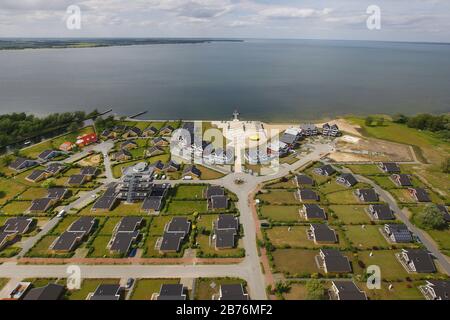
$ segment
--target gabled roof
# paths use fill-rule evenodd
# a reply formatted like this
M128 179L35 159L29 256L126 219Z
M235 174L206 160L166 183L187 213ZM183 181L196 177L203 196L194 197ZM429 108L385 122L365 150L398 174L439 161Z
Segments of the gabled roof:
M293 144L297 141L297 137L298 136L287 133L284 133L281 137L279 141L289 145Z
M32 172L32 173L26 177L27 180L36 181L39 179L41 179L46 173L46 171L44 170L38 169L33 171Z
M86 233L83 231L79 232L75 232L65 231L52 243L51 248L52 250L59 251L72 251L75 247L82 239Z
M210 203L210 209L227 209L228 207L228 200L227 196L221 195L215 195L211 196L209 201Z
M83 232L90 233L94 226L97 220L93 217L89 217L85 216L87 217L80 217L69 226L68 231L73 232Z
M150 196L145 199L142 206L142 209L146 211L150 210L159 211L161 210L163 201L164 198L161 196Z
M314 169L314 172L318 173L322 175L325 175L330 176L336 172L336 171L331 165L327 164L327 165L322 166L318 168Z
M356 178L351 174L347 173L342 173L340 177L337 178L337 181L342 181L351 186L353 186L357 184L358 182Z
M51 158L57 155L60 152L53 150L46 150L42 152L38 155L38 157L39 159L46 160Z
M169 142L165 139L161 137L157 137L152 140L152 142L155 144L162 143L166 144L164 143L168 143Z
M162 132L165 131L172 131L170 132L174 131L174 129L171 125L167 125L163 127L162 127L160 131Z
M131 140L126 140L128 141L124 141L121 145L121 148L126 148L128 146L133 146L133 147L137 146L137 143Z
M374 189L358 189L358 193L361 199L365 202L375 202L379 201L379 199L378 195L375 191Z
M219 299L222 300L249 300L248 294L245 293L242 284L224 284L220 286L220 295Z
M446 206L444 205L436 205L439 210L440 210L443 215L444 220L448 222L450 222L450 215L448 210Z
M176 251L178 252L180 248L182 240L184 239L185 234L182 232L177 232L173 233L165 232L163 235L161 244L160 249L162 251Z
M117 232L132 232L137 230L141 224L144 218L140 217L126 216L127 217L123 217L118 226Z
M167 230L165 230L169 233L182 233L185 235L189 232L191 223L190 222L187 218L183 217L175 217L168 223L167 227Z
M415 196L419 202L431 202L431 200L428 194L425 189L421 188L410 188L410 192L415 195Z
M158 129L153 126L151 126L147 127L144 131L145 132L153 132L153 134L156 134L158 131Z
M113 236L113 240L111 244L110 250L118 252L122 254L127 254L130 248L133 243L137 239L139 235L139 231L136 231L132 232L118 232Z
M384 171L388 173L400 173L400 168L396 163L392 162L384 162L380 164L380 168Z
M315 241L318 242L336 243L337 241L337 237L335 231L325 224L311 224L310 226L314 236Z
M37 199L33 200L31 205L29 209L31 211L45 211L51 206L53 199L49 198L40 198L42 199Z
M157 300L186 300L186 296L184 293L184 288L182 284L163 284L161 286L159 294Z
M217 220L217 221L216 225L217 229L232 229L237 231L239 228L239 223L238 218L231 214L220 214Z
M310 189L299 189L299 194L301 202L302 201L309 201L313 200L314 201L318 201L319 199L319 195L314 191Z
M12 233L12 232L22 234L28 231L30 227L33 222L33 218L31 218L19 216L20 217L15 217L7 219L3 227L0 228L3 232Z
M337 293L339 300L367 300L367 298L366 294L357 287L353 281L333 281L333 286L337 292Z
M333 273L348 273L353 272L349 261L347 257L342 254L339 250L335 249L321 249L321 254L324 260L324 264L326 268L326 272Z
M16 170L19 170L23 168L32 166L38 163L37 162L37 161L32 160L20 157L19 157L9 164L9 168Z
M164 150L158 146L154 146L150 147L147 151L147 154L150 155L154 155L164 153Z
M408 243L413 241L413 238L411 233L408 228L405 224L385 224L385 229L389 236L393 238L394 241L398 243Z
M97 287L97 288L93 294L90 298L90 300L119 300L120 298L121 293L122 289L120 285L110 284L102 284Z
M427 282L426 286L432 289L434 293L435 297L435 299L440 300L450 300L450 280L427 280Z
M59 172L66 167L64 166L66 165L59 163L51 163L46 166L46 171L51 173L55 174Z
M181 167L180 164L179 164L174 161L170 160L164 167L164 170L175 169L176 171L180 170Z
M436 272L436 268L434 263L429 252L427 250L423 249L403 249L402 252L407 256L409 260L414 266L416 270L416 272L421 273L432 273Z
M187 165L183 171L183 175L190 174L192 174L198 177L202 176L201 175L201 171L194 165Z
M316 204L304 204L305 216L306 214L307 219L325 219L327 218L325 212L323 208Z
M231 248L235 246L236 229L215 229L214 233L215 235L215 244L216 248Z
M67 183L70 185L78 185L83 184L86 179L86 176L81 174L78 174L70 176Z
M51 188L47 190L49 191L48 192L47 196L48 198L57 199L61 199L68 191L67 189L63 188Z
M133 126L135 127L130 127L128 131L130 131L136 134L136 135L140 135L142 134L142 130L140 128Z
M101 210L109 210L116 204L117 200L116 196L109 196L105 193L103 196L99 197L92 207L92 210L98 209Z
M298 174L300 175L296 175L296 181L298 185L314 185L314 180L308 176L303 174Z
M164 168L164 163L160 160L157 161L149 166L152 167L155 169L160 170L162 171Z
M96 175L98 173L99 169L97 167L87 166L86 167L82 167L80 171L80 174L85 175Z
M410 176L406 174L394 174L393 176L392 174L392 179L401 186L412 186L412 182Z
M59 300L63 295L65 290L64 286L51 283L43 287L31 289L25 296L22 300Z
M126 149L122 149L120 150L114 154L114 156L116 159L122 157L130 157L128 158L132 157L132 156L131 152Z
M376 216L378 220L391 220L395 219L395 217L391 209L388 204L373 204L369 206L369 210L372 214Z
M208 198L208 199L212 196L223 196L225 193L224 188L221 186L217 186L211 185L207 187L206 192L206 198Z

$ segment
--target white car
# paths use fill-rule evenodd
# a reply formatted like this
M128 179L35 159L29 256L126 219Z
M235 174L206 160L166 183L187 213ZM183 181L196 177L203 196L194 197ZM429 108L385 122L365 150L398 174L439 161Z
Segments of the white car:
M61 210L57 215L58 219L59 218L65 217L64 216L66 212L65 210Z

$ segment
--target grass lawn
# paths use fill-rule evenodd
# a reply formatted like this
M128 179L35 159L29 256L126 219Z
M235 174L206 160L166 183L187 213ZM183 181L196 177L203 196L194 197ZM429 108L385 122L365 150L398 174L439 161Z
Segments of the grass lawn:
M127 216L131 215L138 216L147 215L147 213L141 211L142 203L137 203L127 204L122 202L111 211L92 211L91 209L93 204L86 207L79 212L79 215L98 216Z
M200 165L196 165L197 167L201 172L200 180L212 180L219 179L225 176L223 174L219 172L208 168Z
M386 190L387 189L391 189L398 188L398 185L393 182L389 176L373 176L369 178L372 180L382 188Z
M19 215L24 213L29 209L31 205L31 201L12 201L0 209L0 212L7 215Z
M67 292L67 296L69 300L86 300L88 294L94 292L99 285L102 284L119 284L119 279L84 279L81 284L81 286L79 290L75 290Z
M287 246L301 248L319 248L322 246L315 244L313 240L308 240L307 235L307 230L309 230L309 226L294 226L290 227L286 226L277 226L270 229L265 229L266 233L270 240L272 244L276 247L282 248L283 246ZM339 246L339 244L331 244L328 246ZM342 243L342 237L339 237Z
M149 230L150 235L155 236L162 236L164 232L165 225L169 222L170 222L173 217L171 216L156 216L158 217L153 217Z
M257 195L257 198L270 204L298 204L299 202L300 201L295 198L295 194L293 191L281 190L270 190L270 192L265 193Z
M67 230L67 229L72 223L78 219L80 218L76 216L66 216L61 220L51 232L52 235L58 235L62 233Z
M91 250L88 255L90 257L98 258L107 257L113 257L116 255L111 253L107 247L108 244L111 239L111 236L107 235L103 236L104 235L97 235L94 240L90 245Z
M244 249L238 247L234 248L217 250L214 247L209 244L209 236L201 234L198 234L196 238L196 242L198 243L200 248L199 249L203 252L197 252L198 256L204 256L213 255L219 257L234 257L241 256L241 253L242 255Z
M99 235L107 235L111 236L113 233L113 231L116 226L121 220L123 218L117 217L109 217L103 225L99 231Z
M307 292L305 283L292 283L291 285L290 283L290 288L288 293L283 294L284 299L287 300L307 300Z
M50 250L49 249L50 246L54 241L57 237L57 235L46 235L38 241L36 245L26 254L27 256L36 257L44 257L52 254Z
M9 281L9 279L5 278L0 278L0 291Z
M199 278L196 282L196 287L194 300L211 300L213 295L219 294L220 290L220 286L226 284L237 284L241 283L244 287L244 291L247 292L245 289L246 285L245 281L240 279L232 278Z
M376 165L374 164L353 164L351 165L346 165L346 167L350 169L353 173L363 175L376 175L385 173Z
M357 283L358 287L365 291L367 296L371 300L421 300L425 299L417 287L423 283L417 282L409 282L404 281L391 283L381 282L381 289L377 289L371 290L367 289L365 283ZM393 287L390 291L389 288L392 283Z
M371 222L370 218L366 212L367 206L365 205L332 205L328 208L336 214L339 220L346 224L366 224Z
M349 225L344 227L345 233L346 235L352 243L353 246L359 249L370 249L374 247L385 247L389 246L388 242L385 239L379 230L383 226L373 225L367 225L363 228L358 225Z
M354 193L354 190L343 190L345 191L340 191L327 194L326 197L328 200L330 204L352 204L359 203L358 199L357 198Z
M284 182L279 179L278 180L274 182L270 182L263 187L266 189L282 189L286 188L287 189L291 189L296 188L296 185L293 178L288 179L290 180Z
M46 141L34 145L20 150L20 154L25 157L29 158L36 159L39 154L46 150L51 150L55 149L52 144L52 140L46 140Z
M161 258L165 257L169 258L182 257L184 253L184 248L182 247L178 253L169 253L161 254L157 249L156 251L155 246L156 242L160 236L156 236L150 235L152 236L148 236L145 242L144 247L145 252L143 256L143 257L150 258L154 257ZM183 242L182 246L185 244Z
M9 200L13 198L18 194L24 191L26 188L25 186L14 181L10 179L0 178L0 205L2 205Z
M416 203L416 202L411 196L408 190L406 189L393 189L388 191L393 195L396 200L402 203Z
M440 248L446 250L450 250L450 229L445 229L447 230L427 230L428 234L438 243L439 247Z
M292 276L306 274L318 273L320 271L317 266L315 260L315 256L318 255L318 250L285 249L278 249L273 252L272 253L274 265L277 272L281 272Z
M262 205L260 208L261 217L274 221L279 222L298 222L302 219L299 213L300 206L295 206L289 205L291 206L269 205Z
M175 199L204 199L203 193L206 187L202 185L180 185L176 187L174 196L172 197Z
M167 212L172 215L189 215L195 212L207 212L207 202L202 200L200 201L179 201L175 200L170 202L167 208Z
M365 264L366 268L371 265L376 265L380 267L381 271L381 278L388 280L402 280L408 277L412 277L412 274L408 274L396 257L395 254L398 251L390 250L378 250L376 251L364 251L358 252L358 259ZM360 266L355 266L354 263L355 273L364 274L366 269L362 270ZM370 258L370 252L373 252L373 256Z
M218 219L219 215L217 214L202 214L204 215L199 215L196 225L197 225L197 229L204 228L207 230L211 231L212 229L212 223Z
M335 179L333 179L320 185L319 189L322 193L327 194L339 191L348 190L349 190L349 188L343 185L336 182Z
M31 187L21 194L20 195L18 198L18 199L23 200L33 200L46 197L48 193L48 190L45 188L39 188Z
M151 300L153 293L159 293L160 289L163 284L178 284L180 279L138 279L135 284L133 292L131 295L131 300Z
M78 131L66 134L59 137L57 137L53 139L52 140L53 149L58 149L61 144L67 141L74 143L75 143L78 136L85 134L92 133L94 132L94 128L92 126L88 126L90 127L83 128Z
M322 184L331 179L335 179L335 176L330 177L326 176L322 176L317 174L313 172L314 169L320 165L315 165L317 166L314 166L305 170L304 173L305 174L312 178L316 183L318 185Z
M122 169L127 167L132 166L140 162L143 162L143 160L134 160L136 161L125 162L112 165L112 171L114 178L120 178L122 175Z

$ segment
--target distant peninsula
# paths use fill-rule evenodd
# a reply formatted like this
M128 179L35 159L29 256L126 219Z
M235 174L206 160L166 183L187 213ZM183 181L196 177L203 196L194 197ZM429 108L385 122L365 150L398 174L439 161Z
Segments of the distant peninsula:
M114 38L64 39L45 39L41 38L27 39L21 39L15 38L13 39L0 39L0 50L12 50L35 49L51 49L74 48L88 48L101 47L124 46L144 45L165 44L199 44L215 42L241 42L244 40L230 39L199 39L177 38Z

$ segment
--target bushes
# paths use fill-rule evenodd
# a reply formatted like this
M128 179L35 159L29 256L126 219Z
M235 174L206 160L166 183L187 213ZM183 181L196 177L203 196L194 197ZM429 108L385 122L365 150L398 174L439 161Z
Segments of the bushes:
M447 228L447 224L445 220L443 215L437 206L433 204L427 206L424 210L419 212L414 215L414 221L422 228L427 229L438 230L442 230Z

